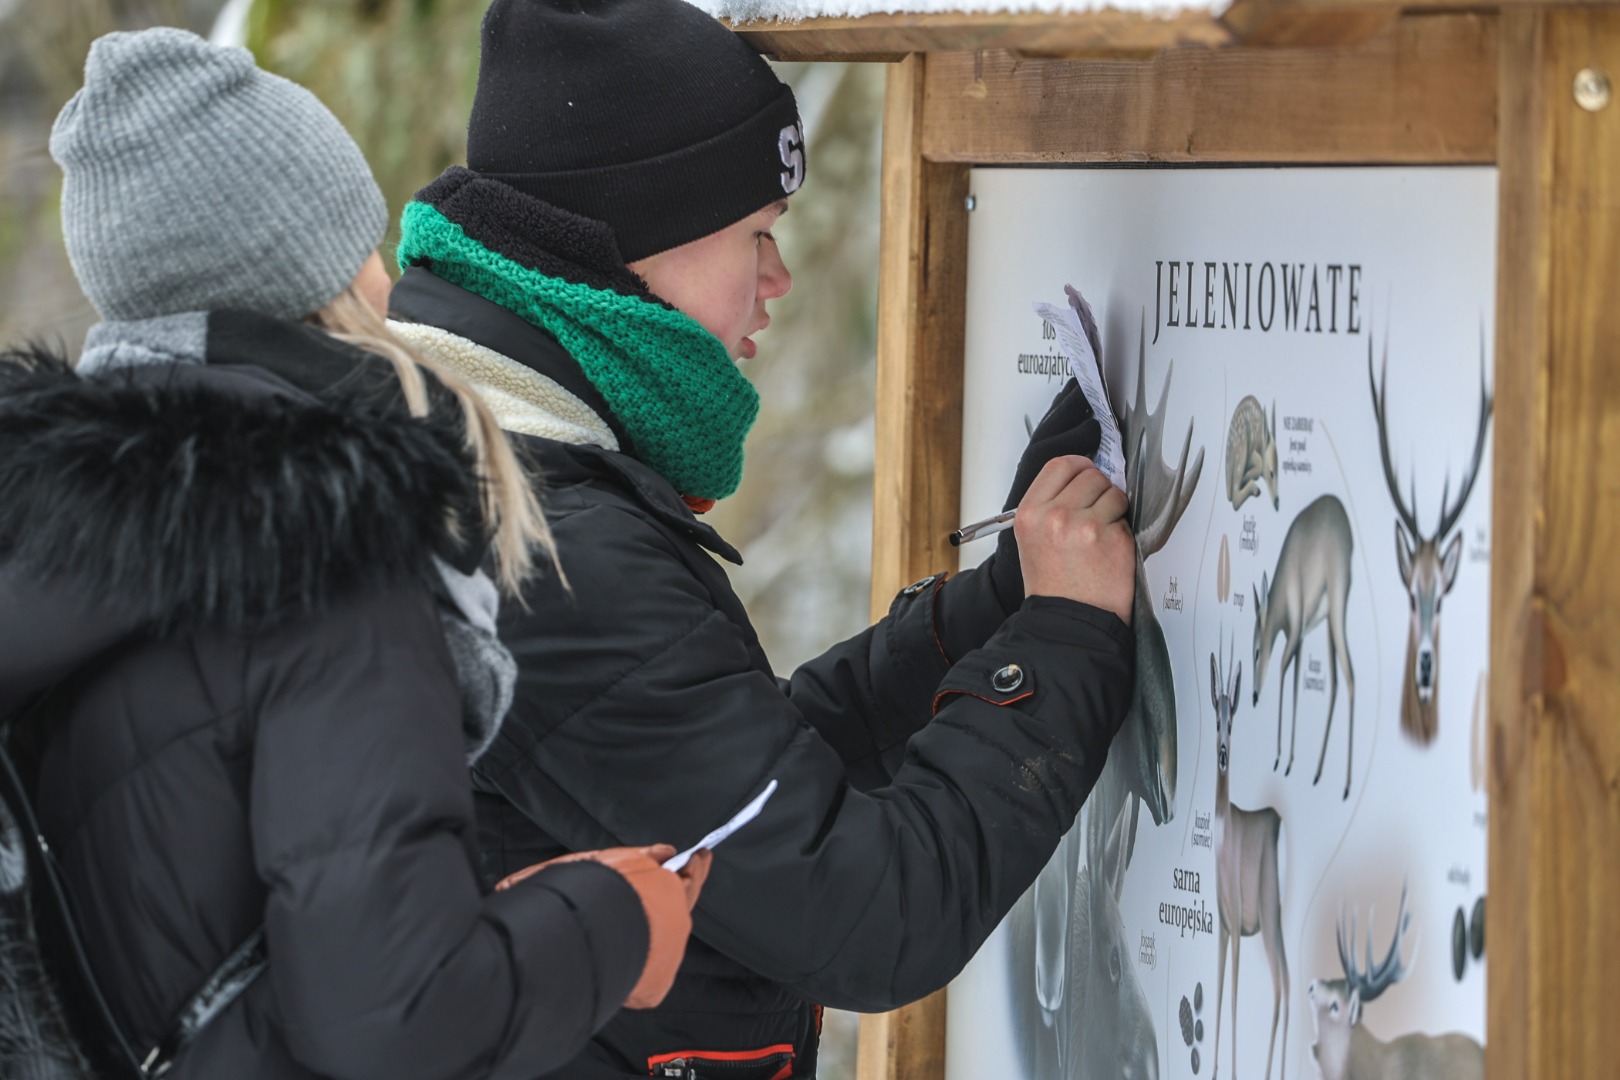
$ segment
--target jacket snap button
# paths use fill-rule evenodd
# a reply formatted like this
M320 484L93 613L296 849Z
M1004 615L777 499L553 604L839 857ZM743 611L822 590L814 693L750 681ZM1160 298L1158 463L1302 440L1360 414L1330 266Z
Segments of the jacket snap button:
M1007 693L1017 689L1023 684L1024 674L1019 664L1008 664L994 673L991 678L991 684L993 689L1001 693Z
M907 596L912 596L922 591L933 584L939 575L931 575L920 580L908 586L902 590L902 595Z

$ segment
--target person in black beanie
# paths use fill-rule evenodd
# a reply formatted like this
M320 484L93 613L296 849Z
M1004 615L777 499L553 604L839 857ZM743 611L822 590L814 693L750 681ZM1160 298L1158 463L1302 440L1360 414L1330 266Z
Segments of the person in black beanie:
M586 1080L643 1076L761 1080L814 1076L821 1007L887 1010L935 991L958 972L1051 856L1093 786L1131 698L1134 551L1122 496L1090 463L1099 427L1071 380L1036 430L1008 495L1019 521L981 568L908 586L878 624L778 680L718 560L741 559L699 514L735 490L759 398L738 367L792 282L770 230L807 174L803 131L791 92L743 40L684 0L494 0L486 17L466 168L455 166L419 192L404 213L392 326L420 352L472 382L545 475L547 511L570 588L548 575L502 612L500 633L520 666L509 722L474 769L483 871L492 882L572 851L670 836L693 843L776 780L775 797L716 854L680 975L662 1007L612 1019L577 1060L547 1076Z

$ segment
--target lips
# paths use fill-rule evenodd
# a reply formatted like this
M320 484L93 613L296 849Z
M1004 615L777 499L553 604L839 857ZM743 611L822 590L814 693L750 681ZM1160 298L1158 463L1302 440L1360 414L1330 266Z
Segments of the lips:
M752 335L760 333L769 327L771 320L767 315L761 324L751 331L749 336L745 336L739 343L738 349L741 359L752 359L756 355L757 345L752 339Z

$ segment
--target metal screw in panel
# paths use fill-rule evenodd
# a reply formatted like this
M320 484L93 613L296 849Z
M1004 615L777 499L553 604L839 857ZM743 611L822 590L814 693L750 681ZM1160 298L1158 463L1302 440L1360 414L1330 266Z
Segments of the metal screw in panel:
M1609 105L1612 95L1612 87L1609 79L1604 72L1596 68L1588 67L1578 72L1574 80L1573 91L1577 105L1590 112L1598 112Z
M965 199L965 207L968 212L973 212L976 207L976 196L969 194Z

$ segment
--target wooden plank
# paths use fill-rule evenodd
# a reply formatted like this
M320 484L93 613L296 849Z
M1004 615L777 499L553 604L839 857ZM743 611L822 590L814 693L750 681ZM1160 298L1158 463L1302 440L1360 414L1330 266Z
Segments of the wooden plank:
M1611 294L1620 265L1620 104L1591 113L1576 105L1572 90L1577 71L1588 66L1620 75L1620 12L1565 10L1503 13L1500 249L1492 583L1490 900L1487 905L1489 1076L1544 1080L1615 1075L1606 1015L1620 995L1620 930L1609 907L1620 886L1620 581L1607 567L1620 541L1620 490L1614 463L1620 453L1620 311Z
M905 1008L889 1013L862 1015L857 1058L857 1080L941 1080L945 1073L946 990L942 990L933 995Z
M1497 19L1475 14L1405 17L1363 45L1320 49L1264 49L1176 50L1146 62L1030 60L999 52L931 55L925 81L922 151L929 160L983 163L1132 162L1201 163L1491 163L1496 154Z
M1145 56L1170 48L1195 46L1214 47L1230 42L1232 35L1213 10L1198 7L1169 18L1145 17L1138 13L1107 10L1080 15L955 13L870 15L857 18L820 17L794 22L759 21L730 25L765 55L781 60L898 60L910 53L999 49L1024 55L1058 57L1091 56Z
M1231 0L1220 21L1232 30L1235 40L1250 44L1295 45L1319 45L1353 43L1408 12L1501 10L1577 6L1605 6L1616 0L1474 0Z
M956 567L956 551L946 540L959 512L961 441L963 318L965 283L967 169L926 162L918 155L915 136L923 58L914 57L892 68L887 88L882 173L882 231L880 254L873 592L873 614L885 612L897 589L923 575Z
M886 90L882 179L872 606L874 618L885 612L898 588L929 573L956 569L956 550L945 540L959 513L961 457L963 322L965 292L967 167L928 163L921 157L918 142L924 58L915 55L890 69ZM943 991L897 1012L861 1018L858 1080L934 1080L943 1075L945 1014Z
M1295 0L1235 0L1220 21L1232 31L1235 40L1251 45L1300 46L1321 46L1359 43L1373 36L1400 16L1400 8L1391 5L1359 6L1346 10L1340 5L1326 8L1302 4Z
M782 60L898 60L911 53L971 52L994 49L1025 56L1080 58L1151 55L1167 49L1241 44L1283 46L1343 45L1363 41L1394 20L1412 12L1477 11L1574 6L1610 6L1617 0L1233 0L1228 4L1189 4L1168 16L1111 9L1059 13L897 12L848 17L821 16L795 21L759 20L726 23L766 55Z

